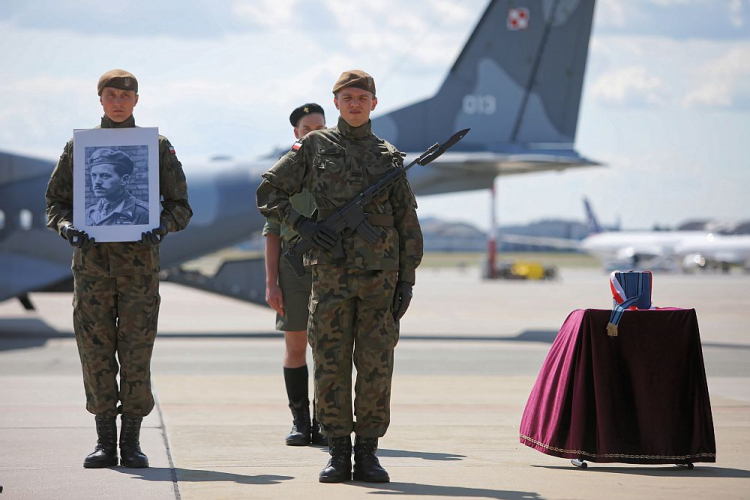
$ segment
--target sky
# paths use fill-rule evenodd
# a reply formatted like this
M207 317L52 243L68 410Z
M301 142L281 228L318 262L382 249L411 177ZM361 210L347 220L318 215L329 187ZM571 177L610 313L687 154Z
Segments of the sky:
M2 0L0 10L0 149L56 160L75 128L93 128L102 114L95 87L100 75L111 68L124 68L138 76L140 100L134 115L139 126L157 126L173 143L190 179L191 164L220 154L249 160L294 142L287 117L293 108L309 100L321 103L331 123L336 116L330 89L342 70L362 67L374 76L379 91L376 116L434 95L487 5L489 0L159 0L104 2L97 0ZM619 221L625 230L675 225L689 219L716 218L734 220L750 220L750 165L745 154L750 138L750 0L599 0L596 7L576 140L579 153L606 166L563 172L501 177L496 182L498 224L520 224L551 218L584 219L582 199L588 196L601 222L608 226ZM472 223L485 230L490 224L490 197L486 191L419 197L419 215Z

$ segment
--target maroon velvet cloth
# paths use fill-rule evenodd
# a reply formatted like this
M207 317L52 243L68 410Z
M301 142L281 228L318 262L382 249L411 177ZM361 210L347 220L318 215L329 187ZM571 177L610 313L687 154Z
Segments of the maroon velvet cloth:
M694 309L671 309L626 311L620 323L618 337L608 337L606 329L610 314L610 310L576 310L569 315L559 332L542 367L525 409L520 426L520 442L543 453L559 457L597 462L618 462L644 464L715 462L716 450L712 417L696 314Z

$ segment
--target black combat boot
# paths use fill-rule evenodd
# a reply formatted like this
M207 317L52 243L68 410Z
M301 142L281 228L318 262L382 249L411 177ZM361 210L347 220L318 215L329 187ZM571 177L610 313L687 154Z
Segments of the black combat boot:
M309 400L305 399L298 402L290 401L289 406L293 416L293 425L291 431L286 437L286 445L293 446L305 446L310 443L311 429L309 404Z
M96 416L95 419L98 438L97 444L94 451L85 458L83 465L86 468L103 468L118 465L117 448L117 438L116 417L109 417Z
M352 463L351 458L352 448L350 435L342 437L334 437L328 438L329 452L331 457L326 467L319 473L319 481L323 483L338 483L351 480Z
M141 451L139 439L142 417L133 417L122 415L121 422L121 430L119 443L121 458L121 466L129 468L145 468L149 467L148 457Z
M375 455L377 450L378 438L364 438L356 436L354 451L354 479L360 481L376 483L383 483L390 482L390 478L386 470L380 464L378 459Z

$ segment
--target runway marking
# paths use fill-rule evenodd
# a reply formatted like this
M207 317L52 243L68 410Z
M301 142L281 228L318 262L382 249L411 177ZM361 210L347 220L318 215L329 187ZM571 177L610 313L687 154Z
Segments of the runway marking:
M155 405L160 421L160 427L167 455L172 478L174 491L176 500L181 500L175 465L171 452L171 448L168 437L164 415L162 411L156 391L153 391L153 380L152 382L152 389L154 396Z

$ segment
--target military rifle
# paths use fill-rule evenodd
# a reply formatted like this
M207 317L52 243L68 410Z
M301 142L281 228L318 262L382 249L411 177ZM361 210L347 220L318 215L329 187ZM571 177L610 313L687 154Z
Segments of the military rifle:
M319 223L328 228L338 235L338 240L333 250L333 257L340 260L345 258L342 240L356 230L368 243L375 243L380 236L380 232L368 221L364 207L381 194L406 177L406 172L416 164L423 166L428 164L440 156L464 137L471 130L467 128L456 133L443 144L436 143L408 165L404 167L395 168L344 205ZM299 239L283 254L292 267L297 277L302 277L304 273L303 255L312 249L312 244L304 239Z

